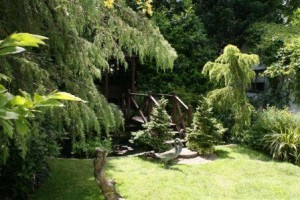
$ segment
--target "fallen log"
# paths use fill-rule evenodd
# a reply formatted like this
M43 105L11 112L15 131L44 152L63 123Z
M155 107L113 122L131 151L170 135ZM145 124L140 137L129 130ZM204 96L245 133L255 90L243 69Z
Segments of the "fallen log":
M107 180L104 170L107 162L107 150L103 150L100 148L96 148L95 151L95 156L93 164L94 164L94 175L96 182L98 185L100 189L106 200L121 200L123 199L120 194L116 191L116 182L112 180Z

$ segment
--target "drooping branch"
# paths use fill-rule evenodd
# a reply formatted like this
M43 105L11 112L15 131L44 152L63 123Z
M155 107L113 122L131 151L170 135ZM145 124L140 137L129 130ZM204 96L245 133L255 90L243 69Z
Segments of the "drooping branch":
M116 182L112 180L107 180L107 179L104 172L105 166L107 162L107 151L100 148L96 148L95 150L94 167L94 176L97 183L100 189L106 200L119 200L123 199L120 194L116 191L116 186L115 188Z

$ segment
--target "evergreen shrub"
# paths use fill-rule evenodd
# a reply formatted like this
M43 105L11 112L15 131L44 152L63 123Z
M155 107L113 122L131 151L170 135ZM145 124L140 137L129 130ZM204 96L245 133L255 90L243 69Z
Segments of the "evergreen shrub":
M188 141L187 145L189 149L194 150L201 154L207 155L208 154L212 154L214 151L214 144L220 143L222 136L226 130L223 126L217 119L213 117L212 109L209 105L206 98L202 97L197 108L193 118L192 127L188 132L187 137Z
M167 100L165 99L161 99L158 103L158 105L154 107L152 111L150 116L151 120L142 126L146 129L140 131L134 132L132 134L133 138L132 139L133 142L136 142L147 146L150 147L156 151L161 152L166 150L170 147L166 144L164 144L165 141L171 139L172 137L169 129L170 117L166 111L165 109L167 104Z

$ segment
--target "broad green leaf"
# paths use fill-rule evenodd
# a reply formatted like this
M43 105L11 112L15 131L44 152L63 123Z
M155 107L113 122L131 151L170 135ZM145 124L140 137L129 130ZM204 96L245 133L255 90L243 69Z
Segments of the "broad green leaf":
M23 96L24 97L28 100L32 101L31 95L25 91L21 90L20 91Z
M4 107L8 102L10 100L8 100L6 95L0 93L0 108Z
M47 98L36 93L34 95L34 103L36 104L42 101L45 101Z
M83 100L82 99L73 95L69 93L63 92L57 92L53 93L48 96L50 100L51 99L64 100L76 101L87 102Z
M27 118L28 117L34 117L32 113L32 110L27 108L23 106L19 107L17 107L12 110L19 115L21 117Z
M19 115L16 113L15 112L2 110L1 112L0 110L0 118L2 118L6 120L17 119L19 118Z
M44 45L46 44L42 41L49 38L43 36L26 33L14 33L0 43L0 48L4 47L8 47L25 46L38 47L40 43L41 44Z
M1 83L0 85L0 93L3 93L7 91L7 90Z
M41 107L63 107L64 105L60 102L58 100L52 99L47 99L49 100L42 101L36 104L35 105L36 108Z
M26 135L27 134L29 129L28 124L28 122L26 120L22 119L17 119L15 123L17 132L22 135Z
M4 74L0 73L0 80L4 80L8 82L12 81L10 80L12 79Z
M3 129L4 134L5 134L10 138L14 137L13 136L13 131L14 129L11 121L7 120L0 120L0 123Z
M15 96L10 102L11 105L16 106L14 105L21 106L22 106L26 103L27 103L28 100L26 98L19 96Z
M10 46L8 47L0 48L0 56L12 54L20 53L26 50L24 49L26 48L15 46Z

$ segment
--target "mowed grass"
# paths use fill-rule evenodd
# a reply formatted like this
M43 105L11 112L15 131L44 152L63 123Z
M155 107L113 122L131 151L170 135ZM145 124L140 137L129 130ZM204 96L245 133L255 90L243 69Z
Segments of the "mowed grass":
M152 162L135 157L129 157L113 158L109 159L109 164L106 171L107 176L114 179L117 183L117 189L127 200L187 200L210 199L300 199L300 167L287 163L274 162L267 156L247 148L235 145L217 147L218 159L212 162L198 165L174 165L169 169L165 169L161 163ZM78 200L103 199L98 189L93 177L93 167L92 160L60 159L49 159L49 164L52 172L49 178L36 193L30 199L44 200Z

